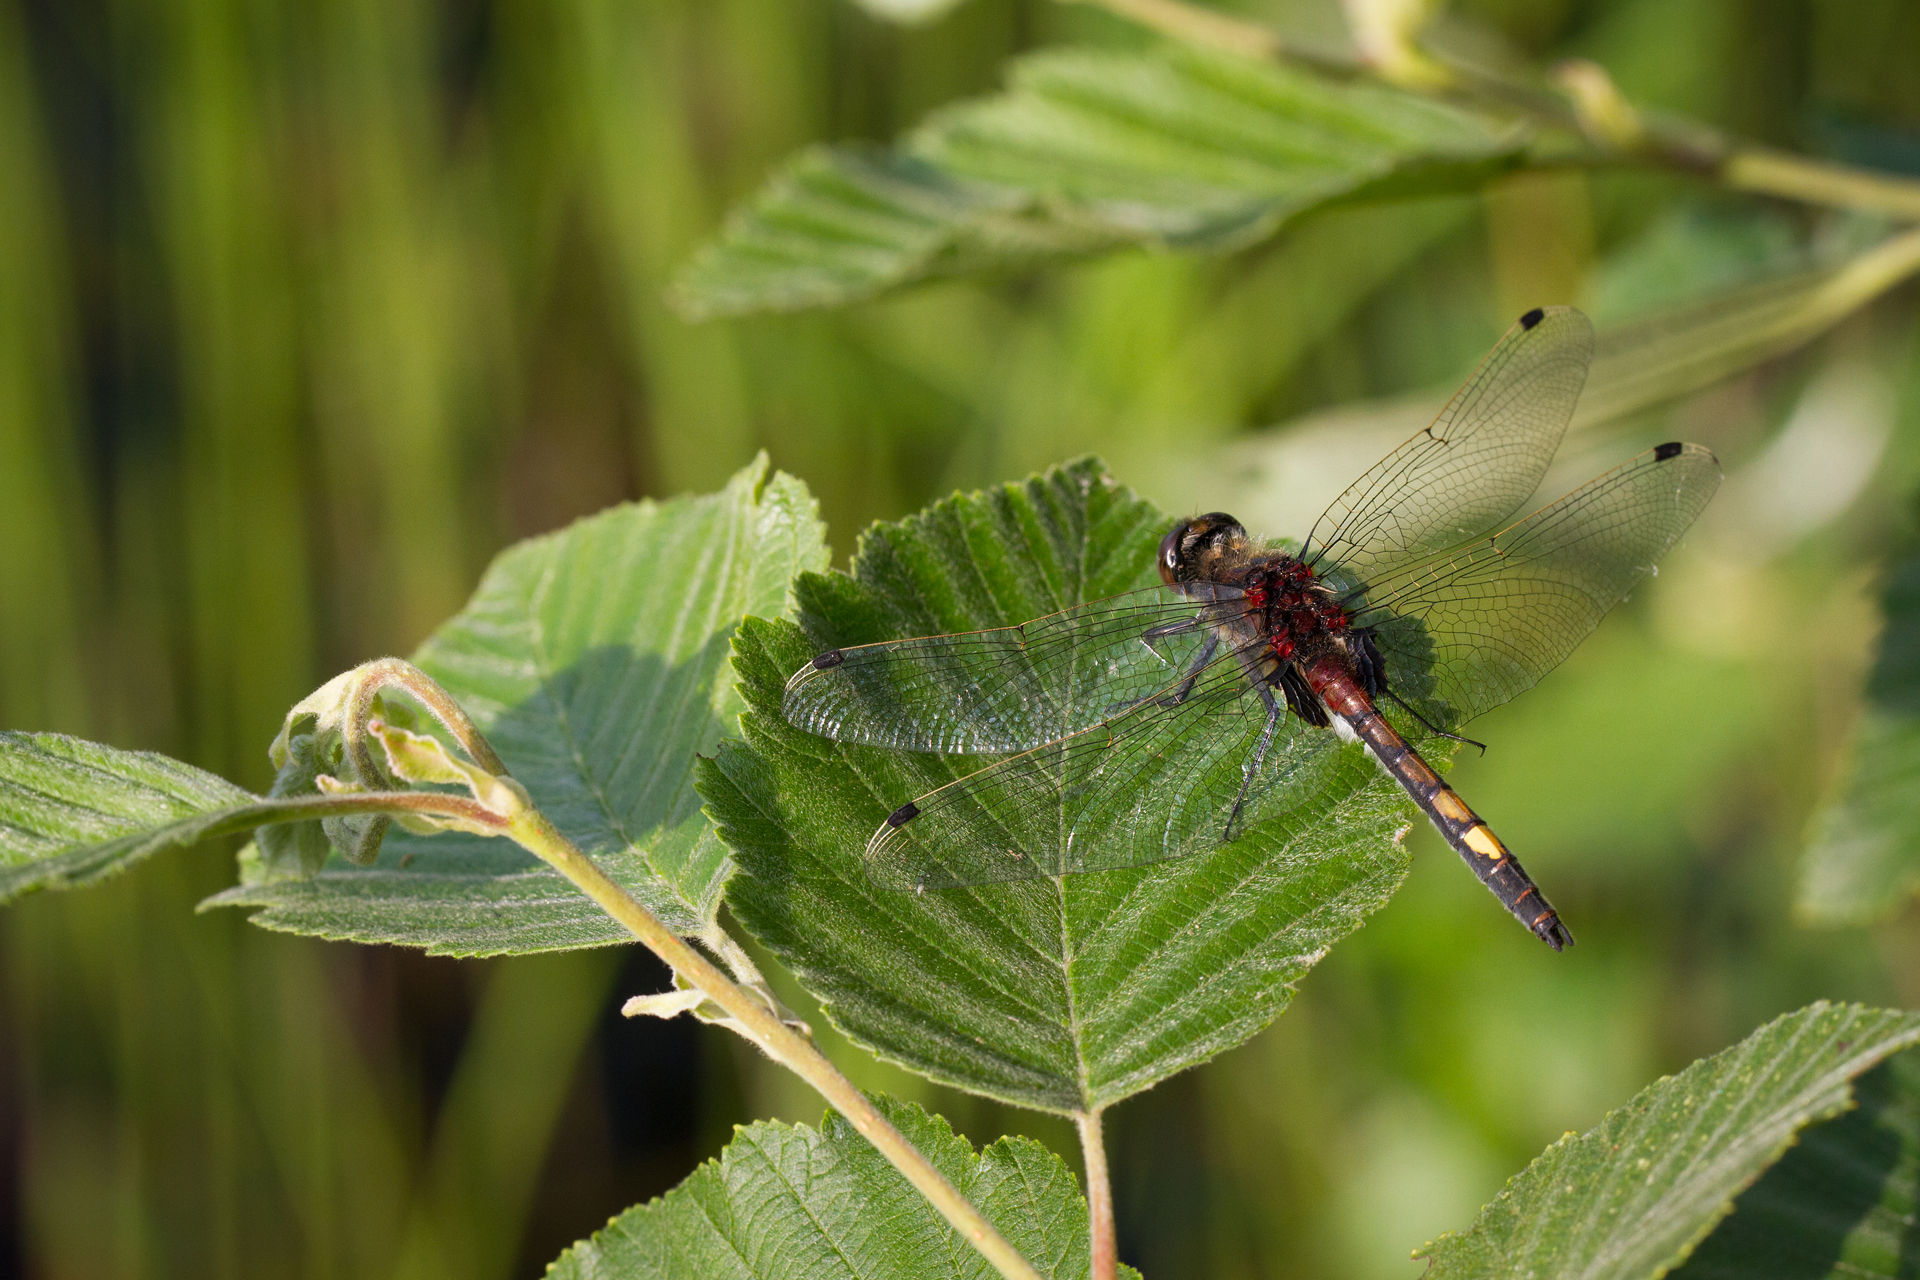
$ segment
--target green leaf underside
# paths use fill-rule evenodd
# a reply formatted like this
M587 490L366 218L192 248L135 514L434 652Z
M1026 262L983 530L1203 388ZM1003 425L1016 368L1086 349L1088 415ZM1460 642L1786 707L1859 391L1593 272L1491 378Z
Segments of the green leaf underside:
M157 851L252 826L260 810L260 798L212 774L155 753L124 751L62 735L0 731L0 903L35 889L79 887L96 882Z
M987 1280L997 1273L840 1115L830 1113L819 1130L764 1121L740 1128L717 1160L707 1162L667 1195L623 1212L599 1232L564 1252L547 1273L554 1280L646 1280L697 1276L705 1280L880 1280ZM976 1155L968 1142L916 1106L878 1096L878 1107L1044 1276L1070 1280L1089 1271L1086 1205L1070 1172L1058 1157L1030 1138L1003 1137Z
M674 291L681 308L698 317L830 305L875 295L921 279L1137 245L1226 250L1269 236L1291 217L1327 202L1467 188L1516 159L1521 141L1515 131L1422 97L1371 83L1334 81L1309 72L1179 45L1142 53L1054 49L1014 63L1006 93L943 110L892 151L820 146L801 153L686 267Z
M1585 1135L1563 1137L1514 1178L1466 1232L1443 1237L1423 1251L1434 1259L1426 1279L1547 1276L1601 1280L1639 1280L1663 1274L1686 1256L1730 1210L1735 1198L1778 1160L1804 1127L1839 1115L1850 1105L1852 1080L1894 1053L1920 1041L1920 1015L1821 1002L1777 1019L1732 1047L1651 1085Z
M1855 1081L1856 1109L1804 1131L1796 1145L1736 1200L1733 1212L1673 1275L1681 1280L1741 1280L1760 1275L1806 1280L1882 1277L1892 1280L1920 1273L1920 1131L1920 1052L1897 1055Z
M1096 462L1080 461L1019 485L948 500L898 525L878 526L863 538L851 575L807 575L796 584L801 624L750 622L736 639L736 666L749 706L742 743L729 742L701 770L700 790L743 871L727 889L734 916L793 971L843 1031L878 1054L937 1080L1028 1107L1063 1112L1108 1105L1247 1039L1280 1013L1308 968L1392 894L1407 868L1398 840L1409 806L1355 746L1332 751L1322 788L1292 812L1223 847L1146 867L919 893L882 887L863 865L864 844L884 817L903 802L989 762L990 757L939 757L833 743L789 726L778 713L786 676L826 646L1007 625L1145 584L1169 519L1115 484Z
M684 933L710 927L731 862L701 813L691 774L696 753L711 753L742 708L727 671L729 639L743 615L780 613L793 572L824 567L827 556L813 501L799 481L769 470L763 456L716 494L623 505L507 550L492 565L467 607L426 642L415 661L454 695L547 816L660 918ZM507 841L457 834L423 837L394 831L373 867L357 868L336 857L314 879L237 886L208 903L260 908L253 920L266 927L335 938L420 945L438 953L473 955L542 951L631 940L624 930L556 873Z
M1876 667L1868 686L1868 705L1851 749L1852 758L1836 799L1814 818L1809 849L1805 852L1797 906L1806 917L1822 923L1860 923L1888 913L1920 887L1920 553L1894 564L1884 596L1886 623Z

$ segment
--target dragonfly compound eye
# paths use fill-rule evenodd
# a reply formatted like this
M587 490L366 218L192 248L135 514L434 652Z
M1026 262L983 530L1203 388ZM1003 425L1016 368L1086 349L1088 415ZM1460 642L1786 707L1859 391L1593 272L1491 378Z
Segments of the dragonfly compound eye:
M1210 564L1220 553L1243 545L1246 540L1245 528L1233 517L1221 511L1195 517L1168 534L1162 541L1158 563L1163 581L1170 583L1205 578Z
M1181 563L1181 542L1189 526L1183 525L1176 527L1165 536L1161 542L1157 562L1160 575L1165 583L1172 584L1177 581L1177 572Z

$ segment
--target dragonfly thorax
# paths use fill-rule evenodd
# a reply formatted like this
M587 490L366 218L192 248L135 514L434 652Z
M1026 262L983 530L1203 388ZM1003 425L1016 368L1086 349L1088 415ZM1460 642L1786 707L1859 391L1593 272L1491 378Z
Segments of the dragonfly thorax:
M1349 620L1330 588L1304 562L1284 553L1269 553L1254 558L1235 575L1245 594L1246 603L1274 658L1304 664L1330 654L1346 655Z
M1217 511L1193 518L1168 532L1161 545L1158 569L1167 584L1214 582L1243 589L1248 607L1248 619L1263 637L1274 659L1302 663L1330 654L1346 655L1349 619L1332 592L1307 563L1287 553L1257 548L1235 517Z

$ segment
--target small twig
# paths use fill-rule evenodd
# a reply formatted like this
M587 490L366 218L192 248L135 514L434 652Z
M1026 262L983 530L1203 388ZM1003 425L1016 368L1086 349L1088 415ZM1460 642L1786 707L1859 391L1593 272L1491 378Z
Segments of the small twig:
M1084 1156L1089 1212L1091 1280L1115 1280L1118 1265L1116 1228L1109 1170L1104 1145L1102 1114L1100 1108L1073 1114Z
M1041 1280L1036 1270L812 1043L786 1026L760 998L732 982L717 966L671 931L614 881L536 809L529 807L514 818L507 834L564 875L686 980L726 1011L761 1050L803 1078L860 1131L1007 1280Z
M1282 44L1277 34L1266 27L1211 10L1202 9L1172 0L1062 0L1068 3L1082 3L1105 9L1141 25L1192 43L1253 57L1274 58L1282 54Z
M469 796L431 791L384 791L376 790L282 797L261 800L243 809L234 820L250 828L261 825L260 813L272 813L269 823L360 815L404 812L421 816L452 819L481 828L490 828L499 834L507 834L508 822L488 807Z
M1616 91L1602 69L1589 62L1561 68L1558 86L1500 75L1421 49L1421 76L1393 75L1394 68L1340 59L1288 46L1268 28L1177 0L1062 0L1102 8L1172 38L1249 57L1295 62L1337 75L1373 74L1415 90L1448 90L1465 98L1535 118L1536 122L1586 135L1606 157L1703 176L1736 190L1813 204L1877 213L1897 220L1920 222L1920 181L1893 174L1800 156L1731 140L1701 123L1641 115Z
M1757 147L1741 147L1731 152L1720 165L1717 175L1722 182L1735 189L1800 201L1877 213L1903 221L1920 221L1920 182L1880 172L1842 165Z
M278 820L401 811L435 820L428 825L508 837L551 865L671 967L677 979L696 988L729 1016L726 1023L814 1087L873 1144L1006 1280L1041 1280L1037 1271L807 1038L786 1025L771 994L738 985L609 877L542 814L453 700L425 672L398 659L383 659L335 679L297 707L288 725L304 714L345 717L336 722L345 742L359 745L349 760L359 776L342 781L323 775L316 780L322 794L263 800L229 816L233 824L256 825L263 810ZM466 749L470 760L458 760L439 740L373 719L374 691L383 686L399 686L423 702ZM746 953L718 930L706 941L756 987L764 986ZM371 780L392 776L404 782L462 786L469 792L364 790ZM375 768L368 743L382 744L386 768ZM276 763L282 763L287 743L275 740Z

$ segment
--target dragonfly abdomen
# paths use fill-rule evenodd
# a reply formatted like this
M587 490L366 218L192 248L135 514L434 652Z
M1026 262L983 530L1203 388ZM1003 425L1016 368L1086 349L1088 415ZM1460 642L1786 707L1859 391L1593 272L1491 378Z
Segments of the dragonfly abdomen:
M1336 655L1315 661L1306 672L1309 683L1331 712L1370 748L1383 769L1400 784L1422 809L1440 834L1515 917L1557 951L1573 943L1572 936L1530 876L1491 830L1379 713L1368 696Z

